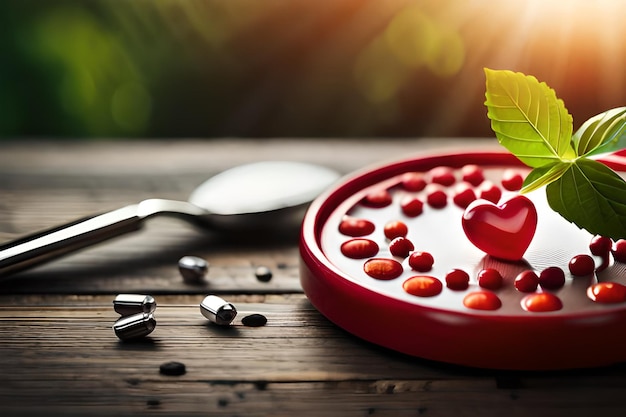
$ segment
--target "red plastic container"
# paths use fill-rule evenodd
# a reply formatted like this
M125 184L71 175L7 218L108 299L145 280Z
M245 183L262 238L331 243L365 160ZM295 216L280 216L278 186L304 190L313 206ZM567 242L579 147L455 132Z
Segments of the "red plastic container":
M454 201L455 186L463 181L461 168L475 164L501 192L504 200L515 193L497 183L507 169L529 172L512 154L501 152L462 152L421 156L385 164L348 175L312 203L303 221L300 245L302 286L311 303L324 315L338 326L367 341L416 357L472 367L527 370L565 369L604 366L626 360L626 300L612 303L601 303L593 300L588 293L590 287L598 282L615 282L626 285L626 265L612 260L603 271L584 277L572 276L568 269L568 262L575 254L589 254L590 235L567 222L547 207L544 189L531 193L539 214L536 233L522 261L503 261L486 255L470 243L461 229L460 219L465 209ZM435 258L432 270L423 273L412 269L407 258L395 256L387 249L391 240L384 235L384 225L391 221L404 222L408 228L407 238L415 245L415 251L429 252ZM417 191L401 183L406 173L422 173L430 185L436 181L430 171L439 167L451 168L456 176L455 184L449 185L434 184L448 196L444 208L428 204L428 189ZM563 287L549 289L538 286L534 292L526 293L516 288L513 280L520 272L530 269L539 275L542 270L555 266L562 269L567 277ZM345 256L341 251L342 243L355 238L373 240L380 248L377 254L366 251L361 259ZM365 264L372 259L391 260L402 266L399 276L376 277L366 272ZM359 237L348 236L339 231L339 226L346 217L362 219L375 224L375 231ZM503 276L502 288L482 288L476 279L480 271L488 268L497 269ZM453 268L463 269L471 276L468 288L447 288L445 274ZM402 202L411 198L423 200L423 211L418 214L402 211ZM616 154L604 159L606 164L617 170L626 170L623 157ZM387 192L392 203L371 204L369 197ZM480 185L471 185L477 195ZM430 285L437 280L443 285Z

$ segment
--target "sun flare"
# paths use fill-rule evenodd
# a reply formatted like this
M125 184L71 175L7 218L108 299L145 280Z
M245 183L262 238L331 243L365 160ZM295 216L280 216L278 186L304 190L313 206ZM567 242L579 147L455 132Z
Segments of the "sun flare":
M0 72L0 135L89 136L316 136L491 136L484 106L484 68L507 69L533 75L551 86L565 103L577 126L597 113L626 104L626 29L623 23L626 12L626 0L404 0L370 1L355 0L281 1L168 0L156 2L113 2L102 0L90 2L50 0L35 15L19 1L6 3L12 13L0 13L16 42L3 43L8 69Z

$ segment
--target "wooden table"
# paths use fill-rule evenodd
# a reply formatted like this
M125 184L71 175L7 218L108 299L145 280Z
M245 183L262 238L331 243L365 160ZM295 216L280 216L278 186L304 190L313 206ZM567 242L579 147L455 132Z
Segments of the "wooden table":
M508 372L462 368L401 355L359 340L328 321L309 304L299 284L297 234L283 237L220 235L195 228L179 220L154 218L140 231L0 282L0 415L143 415L316 416L565 415L570 416L625 415L626 366L559 372ZM242 140L226 139L201 141L187 140L89 143L9 141L0 143L0 242L88 215L121 207L151 197L186 199L194 187L212 174L240 163L268 159L301 160L324 164L346 173L367 165L432 150L494 147L494 140L458 139L332 140L286 139ZM157 328L145 341L135 343L119 342L111 327L118 316L111 307L114 296L122 292L153 294L157 301ZM199 302L209 293L217 294L236 305L240 313L230 329L210 325L200 313ZM206 286L185 285L177 269L177 260L183 255L199 255L211 263ZM161 375L159 365L173 360L184 363L188 372L181 376ZM263 313L269 321L262 327L245 327L239 319L250 313ZM254 273L258 265L270 267L274 277L267 283L257 280Z

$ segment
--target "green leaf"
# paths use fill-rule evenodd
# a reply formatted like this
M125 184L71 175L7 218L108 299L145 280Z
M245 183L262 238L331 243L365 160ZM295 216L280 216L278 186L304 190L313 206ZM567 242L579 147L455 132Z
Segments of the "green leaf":
M549 184L558 179L571 167L571 163L567 162L555 162L534 169L528 174L520 191L522 193L528 193Z
M571 161L577 156L571 144L572 126L572 118L565 107L563 101L557 98L555 92L544 83L540 83L535 77L509 71L492 70L485 68L486 80L486 104L492 127L500 143L529 167L538 167L558 161Z
M626 237L626 182L617 174L602 163L586 158L582 158L570 165L569 169L557 180L548 185L546 189L548 202L552 209L559 213L562 217L593 234L619 239Z
M572 138L573 144L579 156L588 156L617 151L626 146L626 107L621 107L606 111L587 120L577 131Z

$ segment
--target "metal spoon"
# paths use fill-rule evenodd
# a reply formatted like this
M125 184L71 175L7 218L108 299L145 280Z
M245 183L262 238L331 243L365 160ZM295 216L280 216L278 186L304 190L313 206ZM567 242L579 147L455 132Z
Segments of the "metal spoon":
M281 161L263 161L231 168L209 179L194 190L187 202L161 199L150 199L109 212L85 218L12 241L0 246L0 276L6 276L129 232L139 230L145 220L157 215L167 215L181 218L200 226L218 230L241 230L278 229L299 224L309 203L330 184L339 178L339 174L328 168L305 163Z

